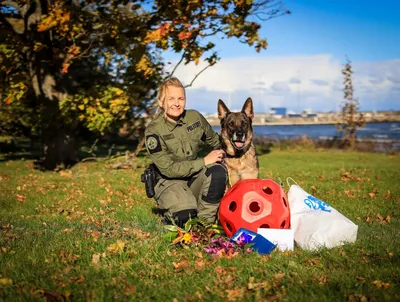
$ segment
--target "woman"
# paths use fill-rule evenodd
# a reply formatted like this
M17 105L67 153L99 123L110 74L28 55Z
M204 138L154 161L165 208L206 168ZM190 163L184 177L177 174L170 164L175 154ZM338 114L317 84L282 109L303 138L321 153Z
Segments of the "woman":
M146 128L145 134L147 151L157 168L159 178L155 186L155 198L167 221L172 218L180 227L191 217L199 216L209 223L214 223L220 200L224 193L227 180L227 173L225 167L220 164L224 156L224 152L220 148L220 141L219 136L200 113L194 110L185 110L186 100L185 90L181 82L176 78L169 78L160 87L158 95L158 111L155 117ZM198 158L198 152L202 141L214 149L205 158Z

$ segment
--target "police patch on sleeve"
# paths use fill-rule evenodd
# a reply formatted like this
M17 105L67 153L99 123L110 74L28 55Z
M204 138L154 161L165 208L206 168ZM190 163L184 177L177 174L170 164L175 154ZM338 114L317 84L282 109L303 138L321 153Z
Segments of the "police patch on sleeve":
M156 153L162 151L160 140L158 135L154 134L146 136L146 145L148 149L150 154Z

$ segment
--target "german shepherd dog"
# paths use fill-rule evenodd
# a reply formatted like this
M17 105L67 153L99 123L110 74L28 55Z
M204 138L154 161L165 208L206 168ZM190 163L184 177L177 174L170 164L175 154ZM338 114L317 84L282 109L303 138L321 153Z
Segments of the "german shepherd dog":
M248 98L244 104L241 112L231 112L222 100L219 100L218 105L218 118L220 118L222 147L226 154L224 161L228 171L229 181L230 186L232 186L238 181L242 179L254 179L258 178L259 172L259 166L253 141L253 135L252 120L254 116L253 105L252 99Z

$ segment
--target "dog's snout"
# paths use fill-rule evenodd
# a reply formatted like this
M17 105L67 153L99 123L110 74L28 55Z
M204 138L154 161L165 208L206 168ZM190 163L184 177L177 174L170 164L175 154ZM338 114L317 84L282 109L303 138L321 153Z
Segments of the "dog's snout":
M238 131L236 131L236 135L240 138L243 137L244 133L240 130Z

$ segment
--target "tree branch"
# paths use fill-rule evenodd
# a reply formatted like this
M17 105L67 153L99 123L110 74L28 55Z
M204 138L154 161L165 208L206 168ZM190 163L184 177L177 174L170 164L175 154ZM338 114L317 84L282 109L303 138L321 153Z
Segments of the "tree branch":
M180 60L179 61L175 66L172 72L169 76L170 77L172 77L178 67L182 62L184 58L185 54L185 50L182 55Z
M191 84L189 84L185 86L184 87L184 88L191 87L194 82L201 73L202 73L207 69L213 65L211 64L209 64L198 73L195 76L190 83Z

